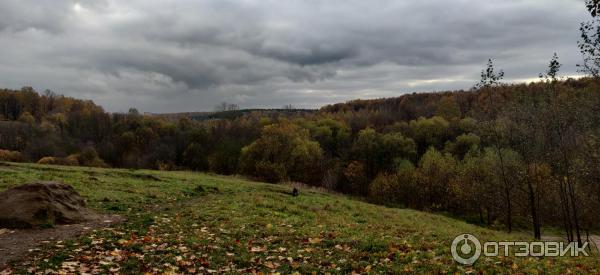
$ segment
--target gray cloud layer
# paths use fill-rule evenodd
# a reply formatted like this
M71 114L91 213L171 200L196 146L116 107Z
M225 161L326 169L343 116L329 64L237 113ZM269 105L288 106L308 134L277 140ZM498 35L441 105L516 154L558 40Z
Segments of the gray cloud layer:
M220 101L238 102L242 107L278 107L290 103L299 107L311 107L358 98L396 96L406 92L469 88L476 80L488 57L495 57L498 66L504 68L510 80L533 79L544 68L553 52L557 52L564 64L562 74L573 75L580 60L576 45L579 22L587 19L583 0L517 0L495 1L460 0L453 1L431 0L414 1L314 0L204 0L200 1L120 0L2 0L0 4L0 86L14 88L32 86L39 90L50 89L71 96L93 99L111 111L127 110L130 106L153 112L209 110Z

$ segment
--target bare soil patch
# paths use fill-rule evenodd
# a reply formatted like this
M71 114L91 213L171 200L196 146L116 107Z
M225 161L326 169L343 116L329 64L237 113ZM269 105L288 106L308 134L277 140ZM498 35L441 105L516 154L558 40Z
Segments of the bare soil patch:
M35 253L40 246L48 242L62 241L75 238L92 230L111 226L125 220L121 216L113 215L104 215L98 214L86 208L85 200L75 190L71 185L55 182L36 182L21 185L11 188L0 193L0 269L8 263L14 261L22 261L30 253Z
M40 246L49 241L62 241L76 238L95 229L110 227L126 220L118 215L95 215L94 219L82 223L74 224L58 225L52 228L44 229L0 229L0 271L7 263L18 260L20 261L27 257L29 253L34 253Z

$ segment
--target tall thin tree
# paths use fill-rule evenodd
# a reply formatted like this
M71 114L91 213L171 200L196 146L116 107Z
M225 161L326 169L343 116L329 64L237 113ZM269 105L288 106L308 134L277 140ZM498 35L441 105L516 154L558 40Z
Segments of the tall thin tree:
M496 72L492 59L489 59L486 68L481 73L481 79L473 88L487 90L488 92L488 97L490 108L490 125L489 129L492 135L494 147L499 159L500 171L503 187L506 210L506 223L508 231L511 232L513 224L512 215L512 205L511 192L513 184L509 180L507 174L507 170L502 149L502 141L501 134L495 126L493 122L495 120L496 110L496 105L493 96L494 87L501 85L501 81L504 77L504 71L502 70Z

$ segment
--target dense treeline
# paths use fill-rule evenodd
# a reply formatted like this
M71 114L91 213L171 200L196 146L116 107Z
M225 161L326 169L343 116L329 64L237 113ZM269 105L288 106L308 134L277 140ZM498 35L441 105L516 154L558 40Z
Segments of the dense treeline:
M18 91L0 90L0 157L10 161L31 161L50 164L102 166L161 169L188 169L225 174L239 173L269 182L296 181L367 197L374 202L457 214L490 226L521 227L532 224L537 236L542 225L563 226L570 238L584 237L585 231L598 228L598 222L594 219L600 206L600 81L591 78L561 81L550 78L538 83L511 85L484 85L478 90L406 95L398 98L357 101L325 107L319 112L254 111L229 119L191 120L184 117L176 121L150 115L142 115L133 109L125 114L109 114L92 102L60 96L48 91L40 95L28 87Z

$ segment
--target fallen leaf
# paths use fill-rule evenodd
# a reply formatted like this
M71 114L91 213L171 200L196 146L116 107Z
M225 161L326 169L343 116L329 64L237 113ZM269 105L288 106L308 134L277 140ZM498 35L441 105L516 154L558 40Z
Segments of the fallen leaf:
M252 247L250 251L253 252L263 252L267 250L266 247L260 247L256 246L258 247Z
M309 238L309 243L313 244L317 244L321 242L323 240L319 238Z
M263 264L263 265L268 268L271 269L276 269L279 265L279 264L271 262L272 261L268 261Z

